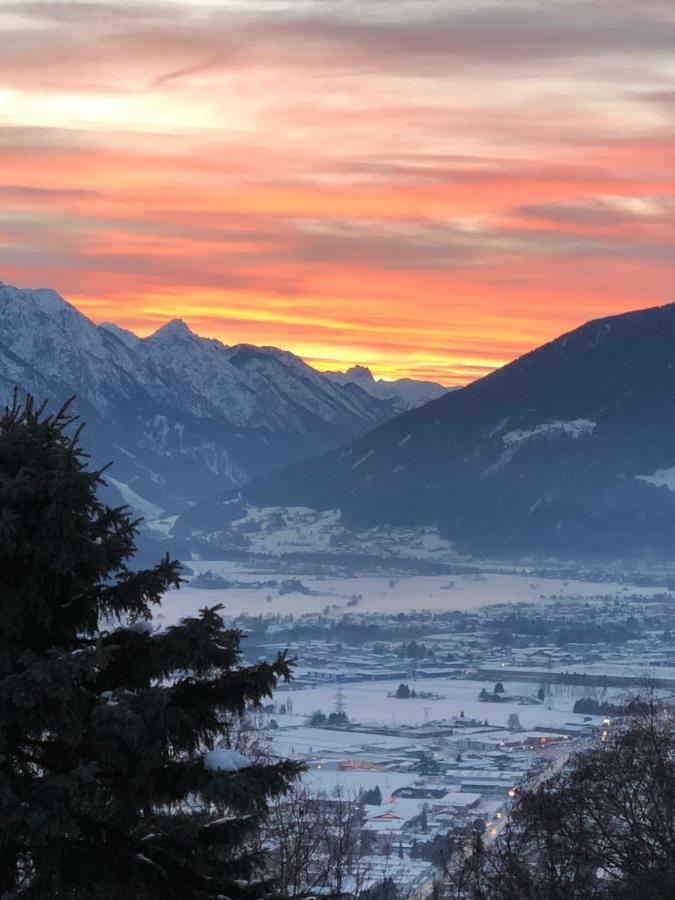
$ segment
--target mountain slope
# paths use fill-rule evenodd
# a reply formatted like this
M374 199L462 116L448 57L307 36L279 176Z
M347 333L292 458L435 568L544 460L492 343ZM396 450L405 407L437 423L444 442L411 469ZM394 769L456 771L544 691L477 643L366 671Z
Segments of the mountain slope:
M75 408L87 422L86 442L97 464L114 460L112 495L134 499L139 513L152 509L178 511L201 498L243 484L248 478L325 450L361 434L395 414L393 406L353 385L337 385L291 354L273 348L233 347L195 335L182 321L172 321L144 340L113 324L97 326L51 290L23 290L0 284L0 400L7 401L16 385L55 405L76 394Z
M590 322L476 382L393 419L345 447L253 483L245 489L247 498L259 505L304 505L321 509L340 507L346 522L359 525L404 524L434 524L463 551L482 555L643 556L670 558L675 550L675 431L675 304Z

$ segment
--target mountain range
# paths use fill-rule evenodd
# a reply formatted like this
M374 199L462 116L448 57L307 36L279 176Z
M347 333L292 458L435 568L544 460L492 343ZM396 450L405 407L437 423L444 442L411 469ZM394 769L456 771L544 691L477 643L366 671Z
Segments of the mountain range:
M363 533L370 528L434 528L462 554L486 558L628 558L671 560L675 543L675 304L591 321L464 388L450 391L432 383L376 381L368 370L358 366L345 373L320 373L292 354L275 348L225 344L196 335L182 322L174 319L144 339L113 324L96 325L51 290L27 291L0 284L0 399L8 400L16 385L55 406L74 394L76 410L87 423L84 442L97 465L113 460L108 493L155 523L155 534L187 540L197 531L208 546L208 535L247 515L246 507L305 507L316 510L339 510L339 527Z
M245 499L258 506L288 505L341 510L343 523L355 527L433 525L462 552L481 557L648 558L672 559L675 549L675 304L592 321L460 390L452 391L418 408L398 416L340 448L255 481L245 487Z
M363 366L355 366L344 372L328 372L322 373L334 383L345 385L350 384L356 384L371 396L387 401L398 412L404 412L419 406L446 393L448 389L436 383L405 378L389 381L382 379L375 379L369 369Z
M98 326L52 290L23 290L0 283L0 400L8 401L16 385L54 406L75 395L74 408L87 423L84 441L96 464L115 461L108 477L110 493L147 518L181 511L202 498L240 486L251 478L334 447L359 436L397 413L445 390L436 384L387 386L370 378L372 390L363 389L359 378L341 378L316 371L292 353L270 347L243 345L227 346L217 340L197 336L180 320L171 321L144 339L109 322Z

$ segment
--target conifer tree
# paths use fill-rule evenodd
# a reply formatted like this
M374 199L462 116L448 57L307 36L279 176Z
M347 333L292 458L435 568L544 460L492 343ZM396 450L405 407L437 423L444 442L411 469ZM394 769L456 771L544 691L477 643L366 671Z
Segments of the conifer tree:
M151 627L152 609L167 588L179 586L179 566L167 557L152 569L134 572L129 568L138 523L131 520L126 509L106 507L96 496L103 474L90 468L67 406L50 416L29 398L21 405L16 397L0 420L0 896L4 898L238 898L258 896L269 888L248 843L266 814L268 798L284 793L299 771L295 763L261 764L217 746L244 711L270 695L278 679L289 679L290 665L283 653L274 662L242 667L239 632L225 628L217 606L162 631Z

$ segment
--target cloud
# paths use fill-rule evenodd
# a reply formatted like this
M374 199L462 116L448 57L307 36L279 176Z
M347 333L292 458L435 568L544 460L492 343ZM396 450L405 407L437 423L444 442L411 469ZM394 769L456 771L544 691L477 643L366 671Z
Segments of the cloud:
M222 54L216 54L210 58L201 62L169 72L163 74L153 79L151 83L152 87L159 87L173 81L193 75L202 73L219 65L222 61Z
M236 340L282 344L315 360L369 363L377 374L425 373L454 383L473 377L588 317L669 300L673 280L675 135L671 121L675 7L659 0L422 0L367 4L351 0L284 0L60 2L0 4L3 51L0 61L0 240L4 280L54 286L92 314L145 330L176 314L231 343Z
M591 226L606 228L637 223L653 223L659 220L672 222L672 217L675 212L675 197L614 196L616 197L593 198L555 203L536 203L524 205L515 209L515 214L523 217L557 224Z
M367 8L356 0L340 4L281 4L275 8L254 5L146 2L137 4L52 2L3 5L3 15L12 15L16 24L8 26L0 67L10 84L43 78L45 71L99 70L112 77L115 62L138 72L145 69L151 85L159 86L220 67L288 67L294 69L336 69L344 72L430 75L457 71L457 66L476 64L482 73L500 71L506 66L522 72L543 62L555 66L560 59L575 64L584 59L600 71L599 58L635 57L631 63L638 68L640 54L671 54L675 38L675 15L670 4L632 3L627 0L552 0L548 3L419 3L392 2ZM23 19L41 27L24 28L18 24ZM40 59L42 72L29 70Z
M8 185L0 184L0 196L11 199L24 200L45 200L49 201L75 199L85 199L104 196L100 191L75 188L56 188L40 187L29 185Z

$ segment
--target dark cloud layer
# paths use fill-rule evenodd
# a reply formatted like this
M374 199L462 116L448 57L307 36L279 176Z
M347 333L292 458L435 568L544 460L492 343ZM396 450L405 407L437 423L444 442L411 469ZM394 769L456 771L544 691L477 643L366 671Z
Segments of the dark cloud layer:
M527 4L497 2L474 5L442 2L417 6L398 2L368 6L356 1L342 4L283 4L262 14L254 4L209 6L189 3L41 3L5 4L2 12L41 23L42 28L23 29L17 24L4 26L6 37L0 67L8 78L40 77L33 70L39 52L44 69L59 65L67 54L78 53L81 68L98 63L108 55L139 61L143 55L155 66L167 65L166 71L157 71L152 83L159 84L221 66L258 65L301 67L331 67L423 75L473 63L489 73L506 66L525 70L530 66L564 60L574 64L585 58L600 68L601 57L621 60L622 67L643 67L646 55L671 55L675 40L675 8L672 4L636 3L625 0L564 0Z

